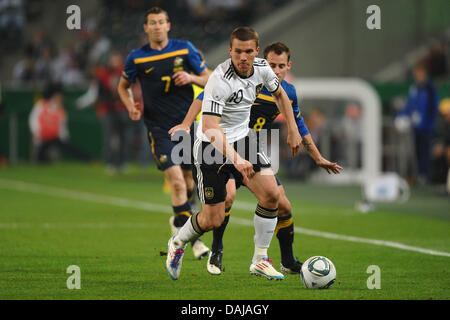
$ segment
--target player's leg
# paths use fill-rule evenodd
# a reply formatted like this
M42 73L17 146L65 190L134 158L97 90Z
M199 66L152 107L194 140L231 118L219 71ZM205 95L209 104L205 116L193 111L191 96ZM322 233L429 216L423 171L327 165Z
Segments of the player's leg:
M192 169L194 161L194 158L192 152L191 154L191 158L189 163L188 164L184 163L181 164L182 170L183 168L183 173L187 188L187 194L188 200L191 204L191 207L195 210L193 211L198 211L196 207L195 186L195 182L193 176ZM190 134L191 148L191 152L193 149L193 143L195 140L195 129L193 125L192 124Z
M223 223L217 228L213 229L213 240L212 244L211 249L207 263L207 270L210 274L217 275L221 274L222 268L223 246L223 236L226 228L229 221L231 210L232 205L234 201L236 194L236 187L235 180L233 176L231 176L226 186L227 193L225 201L225 215Z
M165 177L169 184L171 189L172 205L174 213L174 216L169 219L172 235L175 235L178 231L187 221L193 212L192 209L190 201L189 203L187 192L188 184L185 180L185 174L180 165L174 165L163 171L164 172ZM204 257L208 256L210 250L200 239L196 239L191 242L194 255L196 259L201 259Z
M184 180L186 185L187 195L187 199L191 207L191 212L195 212L198 211L194 208L195 202L195 196L194 189L195 183L193 179L192 174L191 165L182 164L181 166L183 173ZM208 247L202 242L200 238L196 239L191 242L193 253L196 259L201 259L207 256L210 251Z
M191 242L199 238L203 233L220 226L223 221L225 212L224 207L224 202L213 204L214 205L203 204L202 211L193 214L183 226L176 235L169 239L168 246L168 254L166 262L166 268L170 277L174 280L177 280L180 276L182 261L184 250L188 242Z
M246 182L246 186L252 191L257 198L258 202L254 217L255 234L254 241L255 247L254 254L250 268L250 272L253 274L264 276L270 279L284 279L284 276L280 273L272 266L272 262L268 257L267 251L269 247L277 224L278 204L280 193L274 176L272 170L269 168L256 173L253 177Z
M195 192L194 187L195 189L195 184L194 180L192 176L192 172L191 168L186 168L182 165L183 176L185 181L187 192L187 198L190 203L192 208L194 208L195 202Z
M286 273L300 273L302 263L296 260L293 254L293 249L292 245L294 240L294 225L292 215L292 209L291 204L287 197L284 189L281 183L276 176L279 185L280 195L279 203L278 220L277 225L275 231L275 235L277 236L279 243L281 255L281 270Z
M191 215L191 208L190 204L187 199L187 195L186 186L181 168L180 166L174 165L164 170L164 174L165 178L170 186L171 190L171 200L174 213L174 216L171 220L172 233L176 233L178 228L184 225L184 224Z
M197 185L199 197L202 203L202 209L199 213L194 213L183 226L179 229L178 233L169 240L168 247L168 254L166 262L166 268L171 278L175 280L179 278L182 259L187 242L197 240L203 233L218 227L223 223L225 213L226 184L229 177L229 172L220 171L220 165L202 165L197 162L193 169L193 176ZM199 140L194 152L198 151L202 144Z
M183 164L174 163L171 156L172 150L176 144L171 139L167 131L160 128L152 127L149 132L149 138L151 149L157 164L158 169L164 172L164 177L168 184L171 191L171 199L174 215L169 220L169 224L173 235L177 233L179 228L183 226L192 213L192 208L187 196L187 187L182 168ZM208 255L209 250L203 243L199 242L198 248L194 248L194 254L196 258L201 258Z
M217 228L213 229L213 237L212 250L213 252L223 250L223 235L225 231L226 227L228 223L232 205L234 201L236 195L236 191L235 178L228 180L226 187L227 193L225 203L225 217L223 223Z

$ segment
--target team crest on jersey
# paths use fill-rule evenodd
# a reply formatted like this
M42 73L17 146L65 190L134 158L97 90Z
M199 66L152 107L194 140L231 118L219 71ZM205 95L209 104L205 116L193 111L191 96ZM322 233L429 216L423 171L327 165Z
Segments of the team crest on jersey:
M212 199L214 196L214 189L211 187L205 187L205 195L206 199Z
M183 66L183 61L184 61L182 57L176 57L174 60L174 67L173 72L182 71L184 69Z
M167 155L161 155L159 159L160 161L160 163L164 163L167 162Z
M262 84L258 84L256 87L256 95L257 97L262 89Z

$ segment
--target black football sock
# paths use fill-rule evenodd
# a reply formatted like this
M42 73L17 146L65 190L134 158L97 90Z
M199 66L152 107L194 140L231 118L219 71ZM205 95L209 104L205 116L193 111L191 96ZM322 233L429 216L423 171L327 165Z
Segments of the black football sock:
M275 233L279 241L280 248L281 254L281 261L284 266L288 266L294 263L295 259L293 254L293 250L292 245L294 238L294 226L292 216L292 214L287 215L289 216L279 217L278 216L278 220L276 228Z
M189 202L191 206L192 208L193 206L196 202L195 194L194 189L190 190L187 190L187 197Z
M223 250L223 236L230 217L231 207L225 209L225 218L222 224L217 228L213 230L212 252L217 252L215 251Z
M189 204L188 200L185 204L178 206L173 206L173 210L175 215L174 223L175 227L179 228L182 227L191 215L192 214L190 202Z

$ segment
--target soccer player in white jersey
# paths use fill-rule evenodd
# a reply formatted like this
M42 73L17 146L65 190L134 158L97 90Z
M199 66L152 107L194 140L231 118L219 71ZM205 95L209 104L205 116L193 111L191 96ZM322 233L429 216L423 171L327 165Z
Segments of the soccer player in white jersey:
M262 87L266 87L273 96L277 105L287 122L288 131L287 142L293 155L299 151L301 140L294 117L291 104L277 77L265 60L256 58L259 52L258 35L254 30L248 27L238 27L230 35L230 58L218 66L209 79L205 89L201 117L194 146L194 165L193 174L197 184L199 196L202 203L202 211L191 216L175 236L169 239L166 266L169 276L175 281L180 275L184 250L187 243L199 237L204 233L220 226L225 216L226 184L231 174L241 177L246 186L254 193L258 200L254 218L255 233L254 240L255 249L249 273L273 279L284 279L284 276L273 267L267 253L277 223L278 201L280 194L274 175L267 157L262 150L250 150L255 146L250 139L248 126L251 107ZM240 146L245 146L243 153ZM241 154L235 150L240 150Z

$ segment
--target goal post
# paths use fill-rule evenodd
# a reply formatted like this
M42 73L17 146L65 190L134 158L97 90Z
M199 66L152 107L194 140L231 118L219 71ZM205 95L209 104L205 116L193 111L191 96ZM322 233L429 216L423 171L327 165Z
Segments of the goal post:
M361 168L347 170L344 168L340 175L329 175L321 169L313 178L315 181L322 182L345 183L355 183L362 184L369 179L376 177L381 174L382 144L382 111L380 99L377 93L369 83L361 79L355 78L295 78L294 83L300 101L305 100L334 100L357 101L361 108L361 124L362 128L361 135Z

